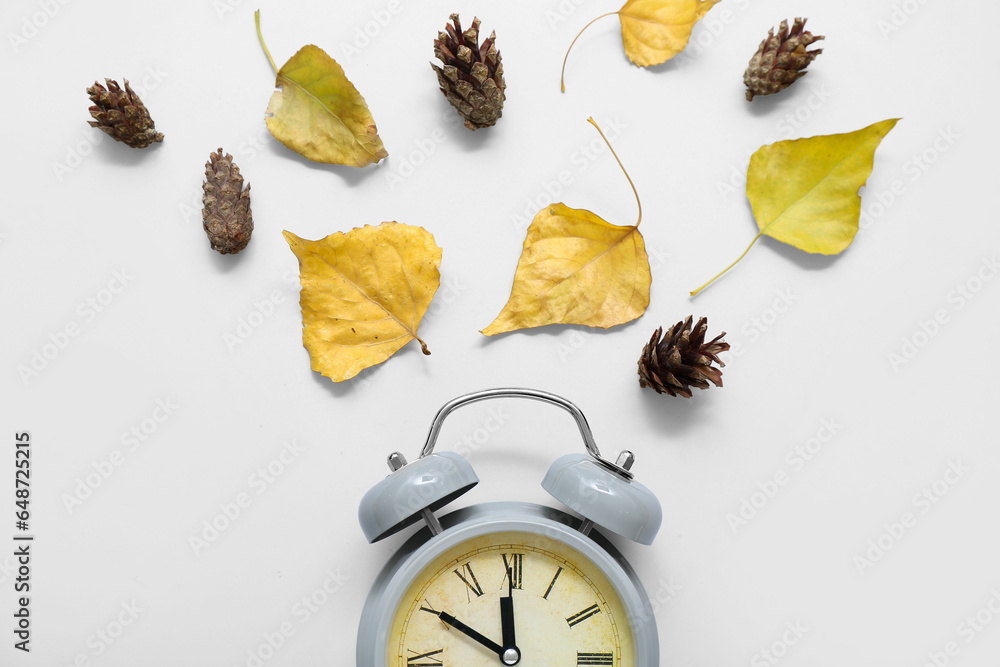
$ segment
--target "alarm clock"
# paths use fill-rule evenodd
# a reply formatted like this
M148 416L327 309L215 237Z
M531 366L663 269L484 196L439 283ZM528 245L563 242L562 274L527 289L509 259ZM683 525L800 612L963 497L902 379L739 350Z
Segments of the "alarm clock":
M445 404L435 416L419 458L409 463L399 451L387 456L391 473L366 493L359 507L359 522L368 541L374 543L422 521L423 525L392 557L375 580L362 611L357 644L357 667L572 667L597 664L618 667L655 667L659 662L658 638L650 601L635 571L597 527L648 546L659 529L663 512L654 494L632 477L633 453L624 450L613 463L601 456L585 416L576 405L559 396L535 389L499 388L463 395ZM512 397L534 399L560 407L574 416L587 453L567 453L553 462L541 486L580 517L555 508L517 501L477 504L438 517L435 513L473 488L479 481L469 462L457 453L433 451L444 420L454 409L477 401Z

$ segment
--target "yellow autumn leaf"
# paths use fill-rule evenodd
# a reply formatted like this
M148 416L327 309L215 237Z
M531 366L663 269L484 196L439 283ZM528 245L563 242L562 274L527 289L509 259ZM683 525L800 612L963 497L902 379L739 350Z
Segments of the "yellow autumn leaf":
M418 327L439 285L442 252L431 234L422 228L393 222L384 222L379 225L356 228L347 233L336 233L316 241L305 240L288 231L282 233L299 262L304 345L310 353L312 369L338 382L349 379L364 369L383 362L412 340L418 340L425 354L430 354L425 343L417 335Z
M719 0L628 0L618 13L620 18L624 48L629 59L635 64L642 67L660 64L672 58L683 50L687 44L694 26Z
M741 260L760 237L766 235L810 253L839 254L851 244L859 228L861 197L858 190L865 184L873 168L875 150L900 119L888 119L854 132L782 141L761 147L751 157L747 178L747 195L760 231L740 257L706 284L690 294L695 295Z
M339 64L319 47L312 45L304 46L278 70L260 34L259 11L255 14L260 42L276 74L275 90L268 104L266 123L271 134L285 146L311 160L318 162L364 167L388 156L377 131L376 125L364 99L347 77Z
M614 226L591 212L556 203L540 211L529 226L508 302L492 324L480 332L488 336L511 331L553 324L579 324L606 329L640 317L648 306L651 275L643 238L638 229L642 211L639 204L639 221L633 226ZM598 130L605 137L593 119L588 119Z
M572 42L564 58L561 88L565 92L564 77L566 62L570 51L582 32L593 23L601 18L618 14L620 20L623 45L628 59L642 68L663 63L677 55L686 47L695 24L720 0L628 0L620 10L599 16L584 27Z
M493 323L481 332L488 336L515 330L554 324L581 324L593 327L607 328L636 319L644 312L649 302L650 272L643 239L636 226L614 226L590 211L571 208L561 203L556 203L539 212L529 227L517 268L509 301Z

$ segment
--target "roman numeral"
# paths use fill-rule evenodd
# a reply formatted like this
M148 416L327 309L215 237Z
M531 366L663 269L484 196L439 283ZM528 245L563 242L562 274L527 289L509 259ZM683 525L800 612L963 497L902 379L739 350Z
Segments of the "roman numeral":
M613 665L613 653L589 653L577 652L577 666L588 665Z
M508 560L508 554L502 554L504 564L505 574L504 580L506 580L507 575L510 574L513 588L522 589L522 579L523 559L524 555L520 553L513 553Z
M597 604L591 606L566 619L570 627L573 627L578 624L601 612L601 611Z
M559 576L563 570L563 568L559 567L552 579L545 592L542 597L547 600L547 599L553 588Z
M469 591L475 593L477 597L481 597L484 593L469 563L465 563L462 567L462 570L455 569L454 572L468 588L467 593L467 597L471 602L471 597L468 596ZM468 575L468 579L463 573L463 572Z
M443 649L437 649L425 653L417 654L411 657L407 658L407 667L443 667L443 663L435 657L443 652ZM410 650L411 654L416 652Z

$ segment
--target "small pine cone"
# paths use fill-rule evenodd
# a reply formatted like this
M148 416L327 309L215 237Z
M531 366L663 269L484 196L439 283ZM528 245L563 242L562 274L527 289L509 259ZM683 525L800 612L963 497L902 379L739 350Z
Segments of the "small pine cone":
M707 326L707 318L700 318L692 331L692 317L688 316L683 322L679 322L668 329L661 339L662 328L658 328L644 348L638 363L639 382L641 387L651 387L658 393L666 393L672 396L680 395L690 399L692 395L690 387L708 388L710 381L718 387L722 386L722 371L710 365L713 361L721 367L725 365L717 354L730 349L730 345L722 340L724 332L709 342L704 342Z
M223 254L234 254L240 252L249 243L253 229L253 223L250 205L250 185L243 186L243 178L238 167L233 163L231 154L224 154L220 147L217 152L212 154L205 166L206 180L203 185L203 225L213 249Z
M95 121L87 121L91 126L99 129L117 141L121 141L133 148L144 148L154 142L162 142L164 135L156 131L154 122L138 95L130 87L128 81L124 79L124 92L118 85L116 81L106 78L107 89L97 82L86 90L95 105L88 108Z
M495 46L495 31L478 46L479 19L475 17L471 28L463 33L458 14L450 14L453 24L446 24L446 32L440 32L434 43L434 55L445 64L442 69L432 62L431 66L437 74L440 88L443 94L465 119L465 126L472 131L494 125L501 116L505 95L505 84L501 57Z
M747 87L746 98L750 102L755 95L767 95L779 92L806 74L806 68L822 52L822 48L807 52L807 47L814 42L824 39L824 36L815 36L803 29L807 19L796 18L790 32L786 20L781 21L777 35L773 35L773 29L769 29L768 37L762 41L757 51L751 59L744 75L744 82Z

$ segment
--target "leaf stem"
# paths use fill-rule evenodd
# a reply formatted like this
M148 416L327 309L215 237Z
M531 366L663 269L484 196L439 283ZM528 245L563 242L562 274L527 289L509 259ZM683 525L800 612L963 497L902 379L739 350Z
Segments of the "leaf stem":
M706 283L694 291L690 292L690 296L695 296L713 282L728 271L744 257L763 234L764 232L762 231L757 234L743 253L732 263Z
M638 219L635 225L637 228L641 221L642 215L641 203L635 186L628 173L607 138L592 117L588 117L588 122L592 124L597 130L608 146L623 172L633 190L637 202L638 210Z
M413 337L418 341L421 346L421 350L424 355L431 355L431 353L425 342L417 336Z
M560 84L562 92L565 92L564 78L566 63L567 62L569 53L582 33L584 31L592 24L598 20L605 17L618 14L620 12L611 12L599 16L588 23L584 27L577 35L567 50L562 67Z
M257 34L261 45L267 58L276 74L278 73L278 69L265 43L261 31L259 9L255 11L255 19Z

